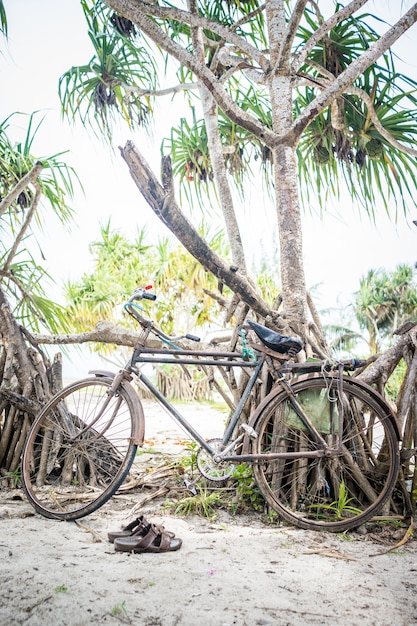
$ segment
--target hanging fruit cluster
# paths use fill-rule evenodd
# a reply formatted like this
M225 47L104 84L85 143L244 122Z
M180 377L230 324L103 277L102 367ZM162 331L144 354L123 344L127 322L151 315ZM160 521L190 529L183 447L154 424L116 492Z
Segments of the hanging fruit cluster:
M336 131L336 141L328 147L319 142L314 149L314 160L319 165L326 165L330 163L335 156L339 161L343 161L347 163L356 163L360 168L364 165L367 157L373 160L383 159L384 153L383 143L378 138L373 138L355 149L350 140L342 133Z

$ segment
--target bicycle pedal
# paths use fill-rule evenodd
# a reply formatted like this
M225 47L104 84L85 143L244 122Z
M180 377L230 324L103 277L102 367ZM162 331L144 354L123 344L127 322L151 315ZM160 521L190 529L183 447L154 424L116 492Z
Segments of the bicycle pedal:
M251 427L250 426L246 424L242 424L241 427L241 429L245 431L247 435L251 438L256 439L258 436L257 432Z
M196 489L195 482L191 481L187 480L189 479L184 479L183 483L184 483L185 488L193 495L197 495L197 491Z

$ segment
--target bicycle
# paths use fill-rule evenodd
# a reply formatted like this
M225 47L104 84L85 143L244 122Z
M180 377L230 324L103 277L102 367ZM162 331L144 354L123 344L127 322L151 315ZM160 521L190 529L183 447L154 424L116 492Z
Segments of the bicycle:
M22 482L28 499L38 512L49 518L72 520L88 515L108 501L125 479L131 467L138 447L144 443L145 419L142 404L132 382L134 375L199 445L197 464L200 474L210 481L223 482L232 478L237 464L251 464L257 485L268 505L288 522L305 529L343 531L357 527L377 514L390 497L399 469L399 429L388 403L370 386L348 374L366 363L353 359L332 363L326 361L294 362L294 356L303 348L300 339L279 334L253 321L240 331L241 350L232 351L184 349L177 344L183 339L199 341L194 335L169 336L144 316L139 300L155 300L156 295L140 286L123 308L140 324L141 331L128 363L116 374L101 370L89 372L90 377L71 384L55 395L43 409L30 430L22 457ZM224 368L241 368L247 372L247 384L222 436L206 441L160 392L142 370L145 363L165 363L189 366ZM264 367L273 386L246 423L239 424L251 393L258 384ZM149 335L163 342L164 347L149 347Z

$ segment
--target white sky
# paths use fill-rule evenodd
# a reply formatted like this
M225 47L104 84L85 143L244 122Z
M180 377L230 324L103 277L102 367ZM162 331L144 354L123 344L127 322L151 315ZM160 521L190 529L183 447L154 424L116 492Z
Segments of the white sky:
M89 268L88 244L98 236L100 224L111 218L113 226L130 235L147 223L150 233L168 234L142 198L116 148L132 138L155 169L159 172L159 140L147 139L145 135L131 137L127 129L120 129L114 137L115 154L111 157L106 146L91 138L78 126L74 129L59 117L58 79L70 66L87 63L93 54L86 31L81 8L77 0L4 0L9 22L9 45L1 44L0 69L0 122L14 111L31 112L39 109L47 114L32 151L39 157L70 149L70 156L66 160L75 167L84 185L86 195L78 194L75 201L76 225L69 236L53 219L48 225L42 247L47 260L43 263L56 280L76 278ZM358 288L359 277L372 268L392 269L399 263L416 263L417 228L411 222L417 218L417 209L413 209L409 217L410 227L402 217L395 227L386 217L382 208L374 226L365 217L361 220L353 210L348 198L339 207L338 216L329 213L322 219L306 216L304 223L304 251L306 274L308 286L321 284L318 294L318 307L336 306L337 301L347 302L351 293ZM275 222L273 206L260 202L259 193L255 190L245 198L244 240L259 260L263 251L273 248L272 232ZM417 77L415 46L417 29L415 25L400 44L399 52L406 63L404 71ZM390 7L397 13L411 2L379 1L377 9L383 11ZM169 108L162 118L158 118L158 132L168 136L171 123ZM15 123L25 126L25 122L16 118ZM19 129L15 128L15 138L19 139Z

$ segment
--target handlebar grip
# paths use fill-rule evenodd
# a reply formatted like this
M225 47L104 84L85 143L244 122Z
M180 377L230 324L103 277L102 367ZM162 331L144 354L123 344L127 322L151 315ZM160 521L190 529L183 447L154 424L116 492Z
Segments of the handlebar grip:
M156 295L148 292L153 287L149 286L147 287L140 287L136 288L128 302L132 302L136 300L148 299L153 301L156 300Z
M200 338L196 336L190 334L186 334L185 337L187 339L192 340L190 341L200 342Z

